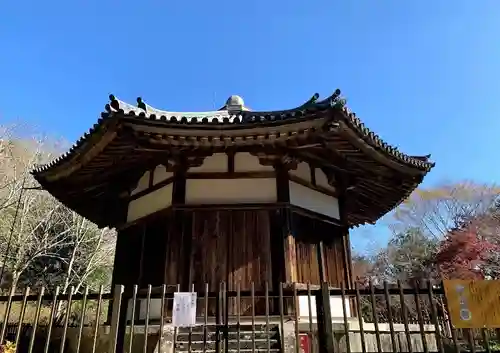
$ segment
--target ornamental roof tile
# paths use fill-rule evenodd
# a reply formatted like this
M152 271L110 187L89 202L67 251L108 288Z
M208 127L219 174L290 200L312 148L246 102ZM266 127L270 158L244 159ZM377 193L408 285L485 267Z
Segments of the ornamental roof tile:
M332 95L323 100L319 100L319 94L315 94L306 102L300 106L292 109L271 111L252 111L247 108L240 96L231 96L224 107L219 110L202 112L175 112L157 109L147 104L139 97L135 106L118 99L113 95L109 95L110 101L105 107L105 112L101 113L101 117L93 127L86 133L65 153L50 163L38 166L33 170L33 174L39 174L63 163L67 160L102 127L105 121L111 118L118 117L134 118L138 120L149 120L179 125L205 127L218 127L222 129L226 129L262 126L270 124L288 124L315 117L320 113L329 110L336 110L339 114L335 114L334 120L342 121L347 126L363 141L370 146L384 153L399 162L424 171L429 171L435 164L429 160L430 156L411 156L403 153L386 142L364 125L358 117L345 106L345 100L341 98L340 90L336 90ZM234 105L241 105L241 110L235 110ZM231 102L237 102L231 106Z

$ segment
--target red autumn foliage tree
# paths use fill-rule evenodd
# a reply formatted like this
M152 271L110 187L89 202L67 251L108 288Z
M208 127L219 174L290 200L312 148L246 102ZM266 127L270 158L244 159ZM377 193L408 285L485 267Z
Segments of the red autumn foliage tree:
M472 222L461 228L451 231L441 243L438 251L436 255L435 262L443 279L465 279L472 280L485 278L485 268L493 256L499 252L500 247L481 236L480 228L477 222Z

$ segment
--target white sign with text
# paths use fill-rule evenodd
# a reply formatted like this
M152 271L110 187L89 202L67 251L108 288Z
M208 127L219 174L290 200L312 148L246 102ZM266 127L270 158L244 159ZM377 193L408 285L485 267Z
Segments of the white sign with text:
M191 327L195 326L196 322L196 315L197 293L187 292L174 292L173 312L172 323L174 327Z

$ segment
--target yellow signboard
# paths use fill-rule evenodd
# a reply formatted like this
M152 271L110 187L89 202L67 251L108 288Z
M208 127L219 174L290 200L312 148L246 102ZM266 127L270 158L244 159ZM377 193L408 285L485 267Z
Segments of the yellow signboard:
M457 328L500 328L500 281L488 280L473 281L461 280L444 280L444 285L445 293L448 304L449 313L452 324Z

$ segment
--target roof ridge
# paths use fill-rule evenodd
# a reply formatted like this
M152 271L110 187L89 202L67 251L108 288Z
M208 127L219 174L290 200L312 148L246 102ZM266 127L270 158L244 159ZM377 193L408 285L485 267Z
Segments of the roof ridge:
M226 110L215 110L195 112L183 112L169 111L156 108L144 102L141 97L136 98L138 102L137 106L132 105L115 97L112 93L110 96L110 103L105 105L105 110L108 112L114 112L116 113L121 111L125 114L129 114L133 111L137 116L141 113L150 114L154 114L159 116L163 114L166 115L191 115L195 116L206 115L213 114L211 115L223 114L229 112Z
M429 153L428 158L416 157L403 153L396 147L386 142L378 135L372 131L346 106L342 107L342 111L347 118L346 120L349 124L359 135L366 142L371 142L376 147L391 155L401 161L414 166L424 168L428 170L435 166L435 163L428 160L431 156Z
M37 174L62 163L67 159L101 128L108 119L115 117L126 116L159 121L174 124L215 124L230 125L248 124L249 126L264 123L270 123L276 121L298 121L309 114L313 114L330 109L335 109L340 112L343 119L354 132L364 141L373 147L393 157L398 161L426 171L430 170L436 164L427 158L403 154L398 148L387 143L365 125L346 105L346 100L341 96L341 92L338 88L333 94L319 102L319 94L315 94L303 104L296 108L277 111L240 111L235 113L224 110L219 110L204 112L171 112L156 109L146 104L141 97L137 98L137 107L116 98L113 94L109 95L110 102L105 107L106 112L101 113L101 118L64 153L49 163L35 167L31 174Z

